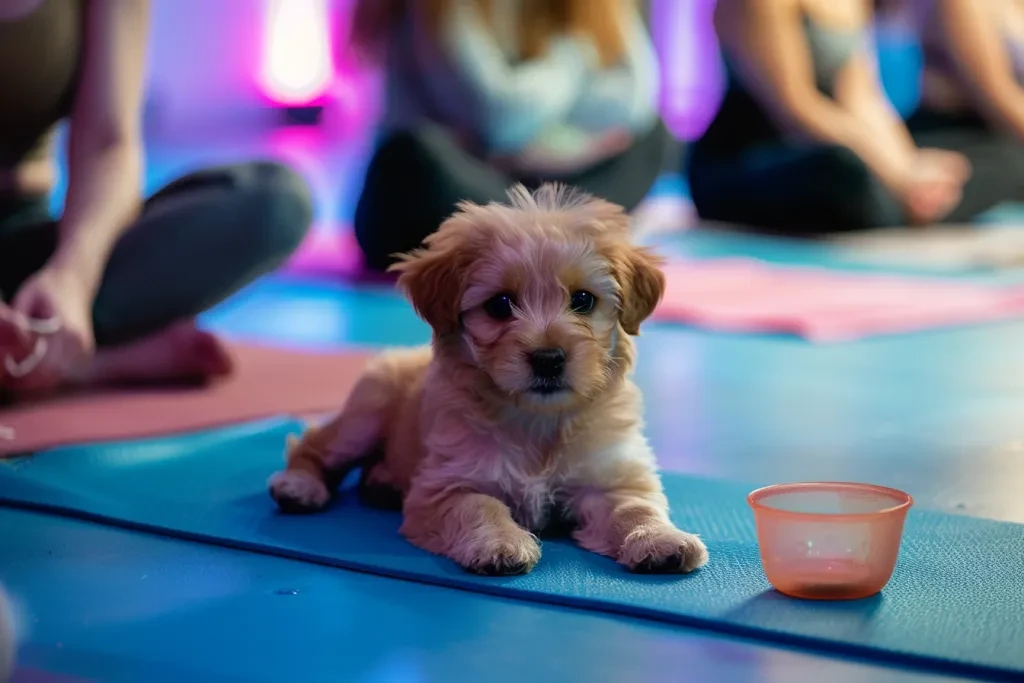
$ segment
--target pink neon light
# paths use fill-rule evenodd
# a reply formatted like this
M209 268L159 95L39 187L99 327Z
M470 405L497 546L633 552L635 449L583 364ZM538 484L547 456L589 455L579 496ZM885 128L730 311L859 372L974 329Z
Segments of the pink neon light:
M662 70L662 114L670 128L680 137L692 138L700 134L710 121L719 105L723 83L717 38L714 31L712 17L716 0L652 0L650 6L652 34L660 59Z
M264 33L264 47L260 78L262 89L268 97L279 104L290 105L311 104L328 92L334 79L328 0L267 0Z

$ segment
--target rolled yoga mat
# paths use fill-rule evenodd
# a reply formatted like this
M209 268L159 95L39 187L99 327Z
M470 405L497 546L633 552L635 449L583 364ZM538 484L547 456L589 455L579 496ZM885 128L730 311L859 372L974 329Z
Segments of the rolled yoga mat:
M772 591L762 572L752 517L744 499L752 486L666 474L664 480L675 520L682 528L701 534L709 546L711 563L689 576L635 576L611 560L583 551L567 540L545 540L540 564L529 575L506 578L477 577L463 571L447 560L415 549L397 533L400 515L361 507L350 490L323 514L291 516L278 513L266 490L267 477L282 466L285 437L302 429L296 420L277 419L168 438L58 449L39 456L0 461L0 504L43 511L202 542L471 591L681 624L760 640L954 674L1005 680L1024 680L1024 526L917 510L909 513L899 564L889 585L876 597L850 602L807 602L786 598Z

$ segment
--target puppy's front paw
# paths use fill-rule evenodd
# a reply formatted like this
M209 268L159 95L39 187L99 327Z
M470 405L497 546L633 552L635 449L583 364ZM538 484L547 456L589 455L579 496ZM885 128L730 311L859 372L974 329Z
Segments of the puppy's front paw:
M529 573L539 560L541 555L541 548L534 536L519 527L511 526L507 528L481 530L471 538L453 549L451 557L468 571L487 576L506 576Z
M330 500L330 492L324 482L307 472L295 470L285 470L275 474L270 478L268 485L270 494L283 513L307 513L322 510Z
M619 555L619 562L625 565L632 571L639 573L688 573L706 564L709 555L704 544L698 536L681 531L669 525L637 528L627 536Z

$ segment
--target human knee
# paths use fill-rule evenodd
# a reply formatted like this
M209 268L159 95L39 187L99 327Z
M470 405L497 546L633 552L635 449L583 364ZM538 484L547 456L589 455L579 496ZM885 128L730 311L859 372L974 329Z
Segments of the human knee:
M396 130L381 141L375 152L373 162L380 174L395 178L421 179L445 173L445 160L460 156L462 152L451 131L437 125L426 125L411 129Z
M245 228L252 243L270 254L285 257L297 249L309 231L313 216L313 203L309 186L298 173L285 165L273 162L256 162L250 165L248 183L245 189L251 217Z
M421 242L418 231L410 230L409 219L400 217L394 212L377 205L371 205L362 198L357 207L353 228L356 240L362 254L364 265L371 270L384 271L396 261L396 255L416 248Z
M364 238L362 232L357 232L356 236L358 245L362 253L364 266L369 270L381 272L385 271L397 261L396 254L402 251L390 248L378 240L369 240Z
M376 156L389 156L397 154L403 156L410 154L421 154L426 152L427 145L425 144L427 137L418 130L401 129L392 132L381 140L376 152Z
M410 130L397 130L390 134L377 146L368 168L354 218L354 230L366 267L375 270L384 270L396 260L394 255L418 248L424 237L433 232L454 208L455 203L467 195L452 165L461 153L453 148L455 144L450 132L437 126L425 126Z

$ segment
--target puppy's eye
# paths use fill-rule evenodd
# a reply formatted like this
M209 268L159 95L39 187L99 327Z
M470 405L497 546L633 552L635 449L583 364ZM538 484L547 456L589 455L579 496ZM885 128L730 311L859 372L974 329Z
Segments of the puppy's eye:
M505 321L511 318L513 313L512 307L514 303L513 298L509 293L499 293L484 302L482 306L486 314L496 321Z
M584 290L580 290L573 293L570 298L570 307L573 312L584 315L592 312L596 305L597 301L596 297L590 292Z

